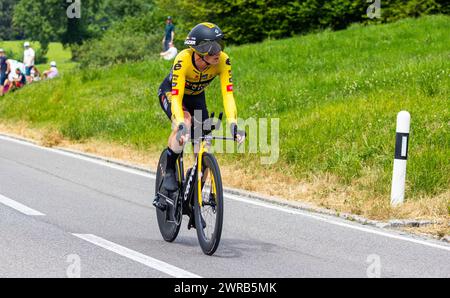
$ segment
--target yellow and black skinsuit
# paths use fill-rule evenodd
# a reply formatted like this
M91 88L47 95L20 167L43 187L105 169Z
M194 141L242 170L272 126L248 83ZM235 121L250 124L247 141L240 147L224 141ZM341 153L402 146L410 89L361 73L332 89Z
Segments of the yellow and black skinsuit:
M183 110L187 111L194 117L194 110L202 110L202 119L194 119L202 122L209 118L204 91L216 76L220 76L220 81L225 112L228 122L233 123L237 123L237 114L235 102L233 94L233 87L230 58L222 51L217 65L209 65L206 69L201 72L196 68L194 61L194 51L189 48L180 52L175 59L171 72L164 80L159 89L158 95L162 109L170 119L175 121L177 125L184 121L184 115Z

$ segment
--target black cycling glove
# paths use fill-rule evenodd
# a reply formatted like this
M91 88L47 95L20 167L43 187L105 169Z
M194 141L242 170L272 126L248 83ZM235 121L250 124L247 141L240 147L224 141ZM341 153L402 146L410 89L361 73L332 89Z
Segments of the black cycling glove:
M244 139L246 135L245 131L241 130L238 130L238 127L236 123L232 123L230 126L231 132L232 135L234 140L236 141L238 135L241 136L241 140L243 137Z
M176 138L177 141L179 142L182 136L186 135L187 133L187 127L185 123L183 122L179 124L177 133Z

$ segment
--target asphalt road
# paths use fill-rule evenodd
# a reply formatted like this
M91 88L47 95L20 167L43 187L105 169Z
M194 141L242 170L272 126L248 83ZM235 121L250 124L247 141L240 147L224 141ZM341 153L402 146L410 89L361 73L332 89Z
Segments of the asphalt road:
M450 277L450 245L441 242L419 238L407 234L364 226L332 217L324 216L226 194L224 227L221 244L213 257L204 256L199 246L195 230L188 230L186 217L177 240L171 244L163 241L158 228L155 211L151 204L154 191L154 176L148 173L29 144L0 136L0 277L278 277Z

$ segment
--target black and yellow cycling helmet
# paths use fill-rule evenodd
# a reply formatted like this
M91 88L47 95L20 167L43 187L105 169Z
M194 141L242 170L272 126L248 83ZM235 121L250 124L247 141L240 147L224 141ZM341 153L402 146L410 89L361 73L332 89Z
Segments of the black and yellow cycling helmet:
M191 30L186 39L184 43L187 46L191 48L198 54L201 56L210 55L215 55L224 49L224 34L220 28L216 25L212 23L205 22L197 25Z

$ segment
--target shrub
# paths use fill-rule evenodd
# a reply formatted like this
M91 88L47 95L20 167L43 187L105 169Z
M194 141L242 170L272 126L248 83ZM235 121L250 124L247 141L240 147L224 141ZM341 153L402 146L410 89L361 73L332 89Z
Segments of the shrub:
M157 58L162 49L162 34L164 17L160 15L160 11L156 9L143 13L137 17L127 17L121 22L117 23L100 38L86 41L80 46L72 46L73 59L81 63L81 67L92 66L103 66L134 61L140 61L151 58Z
M16 60L18 61L22 59L18 54L11 50L7 49L5 49L5 53L7 58L10 59Z
M392 22L401 19L409 17L419 17L423 15L435 14L440 13L450 13L448 2L448 0L392 0L384 7L382 3L382 19L387 22Z
M160 38L155 35L148 35L141 33L130 34L124 35L119 32L111 31L105 34L100 40L91 40L86 42L82 45L72 47L74 59L79 62L81 67L94 66L92 67L105 66L132 61L141 61L148 58L155 57L159 52L161 47Z
M48 61L48 59L41 48L39 48L35 50L35 64L46 64Z

